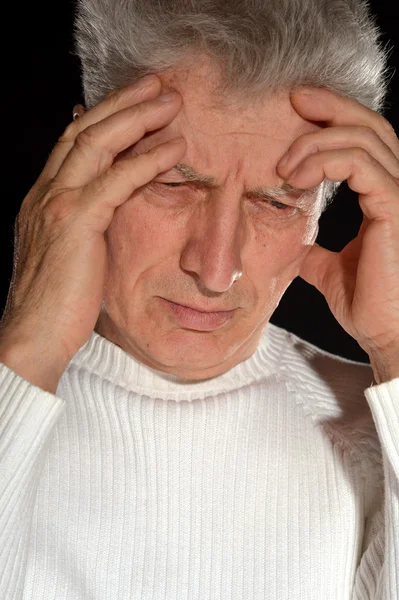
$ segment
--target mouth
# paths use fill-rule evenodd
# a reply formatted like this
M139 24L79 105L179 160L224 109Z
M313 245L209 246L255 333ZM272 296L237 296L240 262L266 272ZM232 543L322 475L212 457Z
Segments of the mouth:
M198 308L194 306L186 305L185 305L181 303L176 303L169 300L170 303L198 312L208 314L226 313L231 312L235 309L223 309L211 310L203 308Z
M227 311L201 311L187 306L172 302L163 298L159 297L162 304L167 310L172 319L184 328L193 329L199 331L211 331L219 329L228 323L234 315L236 309Z

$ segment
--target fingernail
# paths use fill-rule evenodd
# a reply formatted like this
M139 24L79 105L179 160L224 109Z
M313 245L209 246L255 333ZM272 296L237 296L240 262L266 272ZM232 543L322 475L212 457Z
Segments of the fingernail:
M141 88L149 85L154 82L155 78L156 79L158 78L154 75L152 74L144 77L138 82Z
M170 93L163 95L162 94L159 98L160 101L165 102L169 102L175 99L177 95L177 93L175 92L170 92Z
M299 168L297 168L294 172L290 174L287 180L289 182L294 180L298 173L299 172Z
M283 167L287 164L290 156L289 152L288 151L283 157L280 162L279 162L277 166L278 168Z

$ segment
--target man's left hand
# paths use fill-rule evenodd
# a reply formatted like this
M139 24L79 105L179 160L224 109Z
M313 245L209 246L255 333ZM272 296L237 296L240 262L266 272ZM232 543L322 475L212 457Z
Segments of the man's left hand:
M289 150L289 159L286 165L277 169L281 177L295 187L309 189L323 182L324 177L333 182L347 181L348 186L359 195L359 204L363 214L363 221L358 234L340 253L333 252L314 244L302 265L299 275L323 294L333 315L348 334L352 336L369 355L376 382L381 383L399 376L399 141L393 128L383 116L356 101L324 89L308 88L291 93L291 102L297 113L306 120L325 123L326 127L314 132L304 134L296 139ZM301 91L311 92L309 96Z

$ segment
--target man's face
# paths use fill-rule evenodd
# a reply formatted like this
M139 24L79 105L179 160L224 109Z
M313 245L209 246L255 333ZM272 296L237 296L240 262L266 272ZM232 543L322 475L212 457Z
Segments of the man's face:
M317 125L303 120L293 109L286 91L228 109L214 105L214 99L205 83L211 80L210 66L203 65L195 72L161 76L164 90L176 89L183 97L182 108L175 120L164 129L144 137L132 151L140 154L164 141L179 136L186 138L187 150L180 162L215 180L214 186L197 185L173 169L136 191L129 200L118 209L107 232L108 262L103 310L96 326L96 331L148 366L184 379L197 380L217 376L250 357L255 351L263 331L286 289L299 272L300 267L317 235L322 198L319 193L301 204L298 193L276 199L290 207L284 212L268 201L248 194L256 188L284 184L275 171L279 160L299 135L319 129ZM165 299L182 305L217 311L234 309L232 316L223 326L203 330L182 324ZM165 186L165 182L185 184L180 186ZM236 272L242 272L242 276L234 282Z

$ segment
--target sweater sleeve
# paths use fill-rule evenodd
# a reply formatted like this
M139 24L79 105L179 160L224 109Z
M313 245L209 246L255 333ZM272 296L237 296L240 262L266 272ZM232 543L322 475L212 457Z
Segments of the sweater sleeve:
M22 598L27 556L28 541L38 482L55 425L66 407L64 400L31 384L0 362L0 598L14 600Z
M382 450L384 476L384 493L380 503L368 518L363 547L364 551L357 570L353 594L353 600L399 600L399 595L399 377L391 381L365 389L365 395L370 407Z

